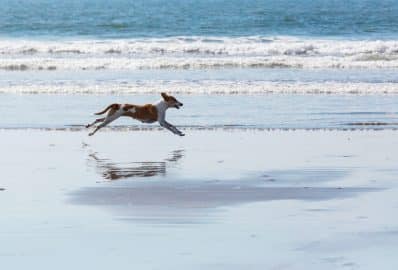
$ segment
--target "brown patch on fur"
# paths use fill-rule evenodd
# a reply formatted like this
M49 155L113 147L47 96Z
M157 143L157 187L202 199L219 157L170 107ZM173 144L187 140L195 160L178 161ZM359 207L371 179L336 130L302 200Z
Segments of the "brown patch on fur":
M178 102L175 97L171 96L166 93L162 92L161 95L166 102Z
M167 104L171 107L175 107L176 105L178 106L182 106L182 103L181 103L174 97L164 92L162 92L161 95L165 102L167 102Z
M162 92L161 95L165 101L169 101L168 100L170 96L169 96L164 92Z
M123 110L126 112L121 116L128 116L141 121L144 122L153 122L157 121L158 115L157 109L154 105L150 104L142 105L144 106L138 105L127 104L123 106Z

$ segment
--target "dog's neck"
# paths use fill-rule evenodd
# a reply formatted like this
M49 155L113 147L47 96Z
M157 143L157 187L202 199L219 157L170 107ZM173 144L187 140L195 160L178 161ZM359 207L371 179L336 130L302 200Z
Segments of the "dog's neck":
M157 108L158 116L158 117L163 118L164 118L166 111L169 107L167 103L163 100L159 100L158 102L153 105Z

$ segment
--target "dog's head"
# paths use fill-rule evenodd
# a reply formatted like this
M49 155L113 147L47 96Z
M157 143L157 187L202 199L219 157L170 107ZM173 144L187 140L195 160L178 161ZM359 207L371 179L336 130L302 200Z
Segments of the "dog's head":
M163 92L162 91L161 95L165 102L167 103L168 107L171 107L179 109L182 105L183 107L183 103L179 102L176 98Z

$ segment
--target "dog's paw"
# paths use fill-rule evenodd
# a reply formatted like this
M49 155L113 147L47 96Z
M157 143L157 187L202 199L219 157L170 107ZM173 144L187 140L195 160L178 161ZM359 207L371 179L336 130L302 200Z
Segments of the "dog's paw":
M185 136L185 134L184 133L180 133L177 135L181 136Z
M92 133L89 133L88 136L90 136L94 135L93 131Z

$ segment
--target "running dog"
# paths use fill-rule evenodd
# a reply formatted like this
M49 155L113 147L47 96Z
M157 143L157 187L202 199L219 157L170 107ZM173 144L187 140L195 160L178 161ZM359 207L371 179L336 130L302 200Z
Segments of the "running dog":
M169 108L174 108L179 109L184 103L179 102L176 98L165 93L160 93L163 99L154 104L139 105L127 104L112 104L100 112L94 114L96 115L100 115L105 113L109 111L106 117L97 119L92 123L85 126L88 128L100 122L103 122L97 126L93 132L89 133L89 137L90 136L94 135L98 130L112 122L118 118L122 116L126 116L131 117L144 123L153 123L157 121L163 127L169 130L175 134L181 136L186 135L183 133L174 126L165 120L166 110Z

